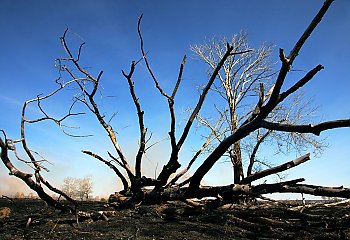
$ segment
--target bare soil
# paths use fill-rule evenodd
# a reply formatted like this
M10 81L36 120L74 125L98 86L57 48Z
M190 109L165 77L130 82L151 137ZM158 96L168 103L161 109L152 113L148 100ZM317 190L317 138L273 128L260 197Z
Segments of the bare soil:
M260 202L250 205L226 205L217 209L191 208L182 203L170 203L159 205L138 206L132 209L116 210L103 202L81 202L79 217L67 213L63 214L47 207L43 201L30 199L4 199L0 200L0 239L4 240L11 239L350 239L350 203L327 207L322 204L314 205L304 208L291 208L300 204L296 202L273 203L269 202Z

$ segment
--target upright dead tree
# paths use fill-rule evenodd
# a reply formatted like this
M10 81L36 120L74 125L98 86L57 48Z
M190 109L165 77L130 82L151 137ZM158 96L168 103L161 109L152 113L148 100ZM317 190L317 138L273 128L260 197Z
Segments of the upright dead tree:
M225 111L225 119L220 118L223 122L220 129L215 130L216 140L220 142L224 138L235 133L244 118L249 112L242 106L246 98L256 95L259 90L259 83L265 86L272 85L269 81L273 73L273 68L270 58L272 47L263 45L257 50L253 50L243 54L228 57L224 63L217 76L219 81L215 83L211 89L222 97L227 105L223 111L216 107L220 117ZM246 34L240 34L238 35L233 35L231 39L222 38L218 40L214 39L206 44L192 46L191 50L203 60L209 67L210 71L214 70L219 60L221 60L226 49L227 42L233 47L234 51L238 51L250 48ZM227 150L227 154L234 167L234 183L239 183L243 176L242 150L240 141L237 141ZM197 119L200 124L212 130L212 124L200 115Z
M253 111L255 106L251 103L253 98L258 98L260 94L264 94L264 89L269 89L260 101L264 102L269 98L274 86L272 81L275 74L274 69L274 65L271 60L272 46L263 44L258 49L242 54L229 57L226 61L218 74L216 81L211 89L214 94L218 94L223 100L223 104L215 102L215 107L217 115L207 117L198 115L197 120L200 126L207 128L212 132L209 136L211 144L207 146L209 151L215 148L218 142L235 133L239 127ZM270 165L265 161L258 161L257 154L264 142L269 142L277 146L277 152L280 153L285 149L288 151L292 146L296 149L304 149L309 146L314 147L314 151L321 151L325 144L321 141L309 135L301 133L293 133L285 134L263 129L258 129L247 137L229 147L226 153L233 165L234 179L234 183L239 183L244 177L252 174L253 167L259 163L259 165ZM229 40L225 38L217 39L213 39L205 44L191 46L191 49L198 57L206 63L211 71L213 70L225 51L227 41L237 50L249 48L248 39L246 34L235 35ZM302 97L302 94L298 94L293 100L288 103L281 103L269 114L268 120L281 123L297 124L309 120L315 109L310 107L310 102L306 102ZM248 162L247 170L245 175L243 163ZM250 158L244 160L244 156Z

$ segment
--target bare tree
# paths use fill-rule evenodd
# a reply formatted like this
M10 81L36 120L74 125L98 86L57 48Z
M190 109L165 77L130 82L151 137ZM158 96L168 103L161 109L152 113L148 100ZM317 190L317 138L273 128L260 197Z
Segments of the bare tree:
M64 179L64 183L61 189L64 192L69 196L76 199L83 200L87 200L92 192L93 186L92 181L90 176L85 176L84 178L80 178L68 177Z
M67 39L68 29L61 38L61 43L67 55L56 60L60 75L70 78L64 82L61 78L57 81L58 89L45 96L40 96L25 103L22 118L21 130L25 123L32 123L47 120L53 121L63 129L62 122L67 118L82 114L73 112L75 104L80 103L94 116L98 123L104 130L114 149L114 152L106 152L104 156L85 149L82 152L100 161L112 169L122 182L124 188L115 196L125 203L154 202L170 200L185 200L192 197L221 196L224 201L234 201L235 197L243 195L255 197L265 193L278 192L297 192L336 197L350 197L350 189L344 188L327 188L320 186L301 184L303 178L271 184L251 185L251 182L271 174L278 173L299 165L310 159L308 154L275 167L253 173L242 179L243 172L241 166L236 175L237 179L236 183L226 186L210 187L200 186L203 178L220 158L232 148L235 159L241 150L236 150L234 146L240 146L240 141L252 133L257 133L258 140L271 131L304 134L309 133L317 136L325 130L350 126L350 119L346 119L322 122L314 125L307 123L293 122L292 117L288 120L272 117L274 112L279 110L283 103L313 78L324 66L318 65L293 85L285 91L281 92L284 81L303 45L322 18L333 1L327 0L298 41L288 56L284 55L284 50L280 49L281 68L275 76L276 80L269 87L270 91L265 91L266 86L259 82L264 78L271 76L270 68L266 68L262 65L254 65L255 59L264 53L248 59L253 66L257 66L258 71L248 75L243 74L238 88L224 97L230 96L235 111L240 100L252 93L252 98L257 102L254 107L238 120L236 112L221 111L218 123L213 126L210 134L193 158L187 161L187 167L180 171L179 154L196 120L210 90L215 88L215 80L221 76L223 81L227 80L221 71L233 64L234 59L240 59L241 55L250 55L253 50L243 45L239 49L231 43L226 43L217 62L213 63L212 72L183 128L177 134L176 116L174 107L176 95L181 85L186 56L183 59L172 91L168 93L162 89L159 79L153 71L145 49L140 27L142 16L138 20L138 29L142 58L138 61L132 61L129 71L121 71L128 84L130 95L135 107L140 136L133 170L130 160L126 158L110 120L114 115L110 118L101 112L100 107L95 98L100 86L103 70L95 76L84 68L81 61L81 53L84 43L74 52L70 49ZM156 178L145 176L141 173L143 156L150 146L149 141L151 136L148 132L144 122L144 111L137 95L137 85L134 81L134 73L140 61L144 61L158 92L168 103L170 123L168 131L171 149L169 159ZM62 208L59 202L51 198L41 187L41 183L53 191L74 202L71 198L51 185L41 176L40 171L46 168L42 165L47 160L34 158L26 143L26 139L23 129L21 139L17 140L8 139L3 130L4 140L0 137L1 158L10 173L21 179L43 199L53 206ZM41 106L41 102L54 95L69 84L74 85L77 92L74 96L72 105L67 115L60 119L51 117ZM7 152L12 151L16 153L15 147L16 143L21 143L29 158L28 164L33 167L34 175L22 172L15 168ZM191 177L184 182L177 184L175 179L184 175L203 150L210 144L213 139L220 139L219 143L204 160ZM35 101L44 117L34 120L27 120L24 113L27 104ZM221 136L216 134L217 129L221 129L223 123L228 115L230 120L229 131ZM237 159L233 161L237 166L241 165ZM169 177L177 173L173 180Z
M215 103L215 109L218 115L205 117L197 114L197 120L200 126L204 127L209 129L208 141L212 142L207 147L209 152L214 149L216 145L222 141L227 137L235 133L239 127L253 111L255 106L252 103L252 99L257 98L263 89L270 89L261 101L265 101L271 94L273 89L274 65L271 59L272 50L272 46L263 44L258 49L242 54L228 57L217 76L217 82L213 83L212 92L217 94L224 100L222 105L219 101ZM259 160L257 155L264 142L268 142L277 147L277 153L288 152L292 148L297 150L304 149L310 146L314 147L314 151L321 152L325 145L321 140L317 139L310 134L298 133L285 133L277 132L266 129L258 129L244 139L237 141L231 146L227 150L225 155L229 158L233 165L234 179L234 183L239 183L247 176L251 175L254 167L257 170L262 170L259 166L270 167L272 166L264 160ZM242 33L238 35L234 35L228 40L227 38L213 39L205 44L191 46L191 50L202 60L209 66L209 72L213 70L225 51L227 41L237 51L250 48L248 41L247 34ZM271 121L288 124L296 124L310 120L310 116L314 113L315 109L310 107L310 102L303 101L302 94L298 94L293 100L279 105L271 112L267 118ZM248 162L246 176L244 173L244 162Z
M79 180L80 198L82 200L86 199L85 200L89 199L90 194L93 192L93 184L90 176L85 176L85 177Z
M269 60L272 50L271 46L262 45L257 51L253 50L243 54L231 56L227 58L217 75L218 83L214 83L211 89L222 97L227 104L224 111L216 108L220 116L225 112L225 119L219 118L223 123L220 129L216 129L214 134L218 142L230 135L234 134L245 117L252 110L244 108L244 100L249 97L255 96L259 90L259 83L266 85L270 84L269 82L270 78L273 74L271 61ZM240 51L243 49L250 49L246 34L241 34L237 35L233 35L231 39L221 38L223 39L212 39L208 44L196 45L192 46L191 50L197 55L209 66L210 72L214 70L218 63L222 58L227 48L227 43L229 43L235 51ZM234 183L239 183L243 176L242 154L240 141L236 141L226 152L234 167ZM213 128L211 123L202 117L198 116L198 122L202 125L212 130Z

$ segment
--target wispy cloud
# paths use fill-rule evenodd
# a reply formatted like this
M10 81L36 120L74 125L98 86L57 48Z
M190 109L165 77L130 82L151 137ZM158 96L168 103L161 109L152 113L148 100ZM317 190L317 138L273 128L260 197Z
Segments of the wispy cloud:
M3 101L9 103L9 104L14 105L18 107L22 107L23 106L23 102L21 102L16 98L12 98L7 96L1 95L0 96L1 101Z

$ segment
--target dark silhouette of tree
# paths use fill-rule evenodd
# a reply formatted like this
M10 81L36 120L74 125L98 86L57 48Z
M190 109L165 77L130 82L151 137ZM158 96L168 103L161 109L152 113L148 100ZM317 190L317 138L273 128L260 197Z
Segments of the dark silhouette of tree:
M253 133L258 133L258 141L270 132L320 135L322 131L350 126L350 119L344 119L322 122L316 124L291 122L272 117L274 113L289 98L312 79L317 73L323 69L323 65L318 65L307 73L283 92L282 88L286 77L305 42L319 23L333 1L326 0L324 4L296 43L289 55L285 55L284 50L280 48L279 55L281 66L271 87L266 91L264 84L258 84L255 107L240 121L234 122L228 134L220 136L220 142L203 161L190 178L180 183L175 182L181 175L185 174L203 149L211 143L211 137L207 139L194 157L188 161L187 167L180 171L179 154L196 120L210 90L213 89L215 80L221 76L221 70L230 63L230 59L236 59L244 55L252 54L252 49L244 47L238 49L229 41L222 50L221 55L213 65L211 75L201 91L196 104L182 129L177 129L175 109L176 95L181 86L183 72L186 60L186 55L180 65L178 77L171 92L165 92L152 69L144 47L144 43L141 32L141 16L138 22L138 30L142 55L140 60L132 61L129 71L121 71L129 86L129 91L136 109L140 135L138 148L133 169L129 158L127 160L110 120L100 109L96 97L103 74L102 70L95 76L82 66L81 54L84 44L83 42L74 54L67 41L68 28L60 39L67 56L57 59L56 64L60 74L60 78L56 80L57 89L45 96L41 95L24 103L22 112L21 131L21 138L16 140L9 139L3 130L3 135L0 139L1 155L2 161L11 174L21 179L43 199L50 205L62 210L69 208L48 195L46 188L65 198L75 205L75 201L66 194L53 186L40 173L48 169L44 166L47 160L32 151L28 146L25 133L26 125L46 121L52 121L68 134L66 127L63 123L66 119L83 113L74 111L76 103L82 104L93 115L108 137L114 148L114 152L107 152L109 159L89 150L81 151L109 166L123 183L123 188L118 194L112 195L110 199L131 206L141 202L146 203L170 200L182 200L212 196L217 197L223 202L233 202L238 197L256 197L262 194L277 192L293 192L334 197L350 197L350 189L344 188L329 188L299 183L305 180L302 178L271 184L252 185L251 182L266 176L284 171L300 164L310 159L308 154L275 167L249 174L244 178L240 177L242 170L237 174L235 183L225 186L201 186L201 181L219 159L233 147L234 155L239 153L234 148L243 139ZM138 65L142 60L145 64L158 92L168 103L170 119L169 134L171 150L169 159L160 172L155 178L144 176L141 171L145 152L150 146L149 142L150 136L144 122L144 111L137 95L137 85L134 81L134 74ZM54 118L47 113L41 103L69 86L78 91L74 96L73 102L66 115L61 118ZM9 156L8 151L13 151L18 160L26 163L34 169L32 174L23 172L14 166ZM35 103L43 116L36 119L28 119L26 113L27 106ZM17 145L22 147L29 160L24 159L19 157L16 150ZM211 136L215 138L216 129L220 129L220 123L212 126ZM262 76L270 77L269 71L264 71ZM226 113L222 112L219 119L224 118ZM67 76L70 80L64 80L63 76ZM175 181L170 176L175 175Z

